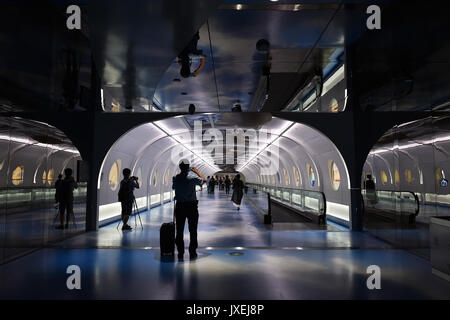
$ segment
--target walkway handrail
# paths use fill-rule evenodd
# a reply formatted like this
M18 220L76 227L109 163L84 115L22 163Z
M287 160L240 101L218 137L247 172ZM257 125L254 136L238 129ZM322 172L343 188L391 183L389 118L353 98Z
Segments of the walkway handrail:
M319 215L326 215L326 198L324 193L319 191L300 189L286 187L265 185L258 184L252 183L246 183L246 185L253 188L270 194L272 198L281 202L289 205L294 208L298 208L302 210L313 212ZM313 208L316 204L318 208ZM317 204L315 202L317 199Z
M416 193L412 191L404 190L391 190L379 189L375 189L375 194L378 196L380 192L387 192L392 194L392 193L396 194L396 196L398 198L402 200L403 200L402 196L402 193L406 193L412 195L413 198L415 203L414 216L418 216L420 209L420 202L418 197ZM362 189L361 192L362 196L367 200L367 189ZM397 195L398 194L400 194L400 196Z

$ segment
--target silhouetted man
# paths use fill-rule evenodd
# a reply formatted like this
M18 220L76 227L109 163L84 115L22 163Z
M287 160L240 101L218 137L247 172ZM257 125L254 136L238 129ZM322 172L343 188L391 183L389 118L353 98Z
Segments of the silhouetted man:
M57 189L59 204L60 222L60 226L55 228L60 229L68 228L69 224L70 216L74 216L73 211L73 203L74 199L73 194L73 190L78 188L78 186L72 175L73 172L71 168L66 168L64 171L65 177L58 185ZM66 223L64 226L64 217L66 211L67 213Z
M244 184L242 180L240 180L240 174L237 174L234 179L233 182L233 192L232 197L231 199L233 203L237 208L237 210L240 210L241 202L242 202L243 194Z
M175 238L178 254L178 258L182 260L184 253L184 230L186 218L188 220L188 224L190 236L189 252L191 258L196 258L197 256L196 250L198 246L197 233L197 229L199 216L198 209L198 201L196 195L196 186L202 186L206 179L200 174L196 168L190 169L188 160L184 159L180 161L179 167L181 172L173 178L173 183L172 187L175 191L175 197L176 203L175 207L176 227L176 240Z
M365 183L366 196L369 201L373 204L377 203L378 200L375 188L375 183L372 178L371 174L368 174Z
M213 175L209 181L209 185L210 193L214 193L214 192L216 181Z
M126 167L123 171L124 179L120 182L119 196L119 200L121 203L122 212L121 213L122 222L123 222L122 230L132 230L132 227L127 224L128 220L132 213L132 210L135 199L134 193L134 189L137 188L139 189L139 183L137 177L130 177L132 171Z
M198 40L200 39L199 32L197 32L186 47L183 50L178 57L178 63L181 65L180 74L183 78L196 77L204 66L206 59L206 55L204 55L202 50L198 50L197 47ZM191 65L194 57L200 57L200 63L196 70L191 73Z
M62 181L62 174L59 174L58 177L57 181L55 183L55 203L59 203L60 201L60 191L59 186L61 185Z
M229 194L230 191L231 181L228 175L226 175L225 182L224 180L226 194Z

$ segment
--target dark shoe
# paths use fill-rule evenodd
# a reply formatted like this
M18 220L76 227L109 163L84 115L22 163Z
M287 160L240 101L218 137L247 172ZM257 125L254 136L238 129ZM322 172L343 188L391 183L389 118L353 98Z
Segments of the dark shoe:
M194 259L198 257L197 253L194 251L195 252L190 252L190 259Z
M123 232L125 230L132 230L132 227L128 225L124 225L122 228Z

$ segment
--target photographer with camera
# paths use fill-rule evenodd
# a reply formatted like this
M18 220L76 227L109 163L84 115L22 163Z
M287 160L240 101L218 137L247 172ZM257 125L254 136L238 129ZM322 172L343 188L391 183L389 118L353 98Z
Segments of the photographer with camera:
M131 170L126 167L123 171L124 179L120 183L120 187L118 196L121 203L122 211L121 216L122 214L122 219L123 225L122 230L132 230L132 227L127 224L128 220L132 213L133 204L135 200L134 193L134 189L139 187L138 177L132 176L130 178Z
M179 259L183 259L184 249L184 230L186 218L188 222L190 237L189 251L191 259L197 258L196 250L198 246L197 237L197 229L199 216L198 209L198 201L196 197L196 186L202 186L206 181L203 175L195 168L191 168L188 159L182 159L179 164L179 167L181 171L177 176L173 177L173 183L172 187L175 191L175 195L176 203L175 207L176 229L176 243Z

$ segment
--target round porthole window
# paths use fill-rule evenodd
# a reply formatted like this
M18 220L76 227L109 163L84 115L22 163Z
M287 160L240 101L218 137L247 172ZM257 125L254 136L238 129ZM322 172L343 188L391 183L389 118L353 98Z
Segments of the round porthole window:
M122 163L120 159L114 162L110 169L108 182L111 190L114 191L117 189L120 179L120 172L122 168Z
M19 166L17 167L16 167L12 174L12 181L13 185L19 185L23 184L24 180L24 166Z
M300 177L299 172L297 168L298 167L293 166L293 172L296 186L299 186L300 182Z
M386 172L383 170L382 169L380 176L381 174L381 181L383 185L386 184L387 184L388 180L388 178Z
M329 169L330 179L331 185L334 190L338 190L340 185L341 179L339 170L335 162L330 160L329 163Z
M339 110L339 106L338 101L334 98L332 98L330 102L329 108L330 110L330 112L338 112Z
M283 168L283 172L285 180L285 184L288 185L289 185L289 176L286 169L287 168Z
M400 183L400 175L398 170L396 169L394 173L394 180L396 185L399 185Z

